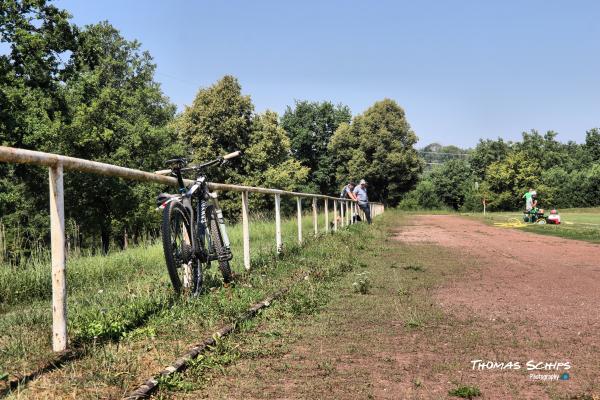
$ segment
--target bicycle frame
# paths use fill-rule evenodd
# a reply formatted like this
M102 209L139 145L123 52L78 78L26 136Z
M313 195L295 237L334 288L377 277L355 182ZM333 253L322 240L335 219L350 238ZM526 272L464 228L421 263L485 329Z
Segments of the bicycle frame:
M217 217L217 222L225 250L230 251L230 241L226 229L222 212L219 205L216 193L209 191L206 185L206 178L203 176L199 176L193 185L188 189L184 186L181 174L181 170L175 170L180 185L179 190L181 194L170 199L163 204L164 206L173 201L179 201L187 211L190 218L190 233L191 237L189 238L192 249L192 253L206 258L205 261L210 261L210 248L205 249L197 247L199 235L206 234L206 232L200 232L201 229L210 232L210 228L207 223L206 210L208 200L213 204ZM194 210L192 202L193 197L198 196L197 210ZM201 250L206 250L206 254L201 254ZM197 230L193 229L194 225L194 220ZM206 236L210 241L210 234ZM197 193L199 189L202 193Z

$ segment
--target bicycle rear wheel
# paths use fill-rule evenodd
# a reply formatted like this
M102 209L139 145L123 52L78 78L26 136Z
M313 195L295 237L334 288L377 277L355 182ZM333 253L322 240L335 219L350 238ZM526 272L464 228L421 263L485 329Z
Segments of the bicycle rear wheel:
M191 241L192 236L191 234L190 219L188 213L181 203L174 201L166 205L163 211L162 232L162 236L163 246L167 268L172 285L176 293L187 295L197 295L202 285L202 270L200 262L193 256L193 249Z
M233 277L229 261L226 257L226 252L221 233L219 229L219 225L215 208L212 205L207 207L206 214L208 221L209 232L211 237L211 243L214 248L215 252L218 257L219 266L225 283L230 283L233 279Z

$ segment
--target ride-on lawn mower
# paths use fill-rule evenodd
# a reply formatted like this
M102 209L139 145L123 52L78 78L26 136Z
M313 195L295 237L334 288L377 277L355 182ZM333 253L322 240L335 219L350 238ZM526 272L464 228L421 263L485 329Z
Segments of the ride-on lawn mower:
M530 211L524 211L524 214L523 218L524 222L529 222L537 224L560 224L560 216L556 209L551 210L550 215L545 217L545 210L537 207L533 207Z

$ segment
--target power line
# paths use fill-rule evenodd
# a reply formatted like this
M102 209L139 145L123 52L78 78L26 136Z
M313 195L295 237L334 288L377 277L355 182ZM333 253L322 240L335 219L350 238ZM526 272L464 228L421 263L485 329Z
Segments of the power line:
M417 150L418 153L427 154L445 155L454 156L468 156L471 154L467 153L453 153L435 152L429 151Z

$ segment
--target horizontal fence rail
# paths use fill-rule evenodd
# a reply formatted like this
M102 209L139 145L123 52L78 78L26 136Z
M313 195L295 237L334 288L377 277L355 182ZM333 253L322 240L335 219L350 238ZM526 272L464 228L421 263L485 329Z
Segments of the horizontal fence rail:
M124 167L72 157L30 150L0 146L0 162L26 164L49 167L49 177L52 275L53 351L63 351L67 349L66 267L63 176L65 170L69 170L107 176L173 186L179 185L176 178ZM355 215L365 220L365 214L354 200L318 194L295 192L275 189L209 182L207 187L213 191L232 191L241 193L243 249L243 264L245 269L250 269L251 254L250 250L249 217L249 209L248 198L250 193L273 195L275 199L275 248L277 253L282 252L283 244L281 234L281 196L295 197L297 201L298 244L303 244L302 217L302 199L311 199L314 235L319 235L318 218L318 202L322 199L325 216L324 233L356 223ZM382 203L369 203L369 210L372 217L382 214L385 209ZM329 202L333 202L333 222L331 228L329 222ZM191 184L196 181L184 179L184 183Z

